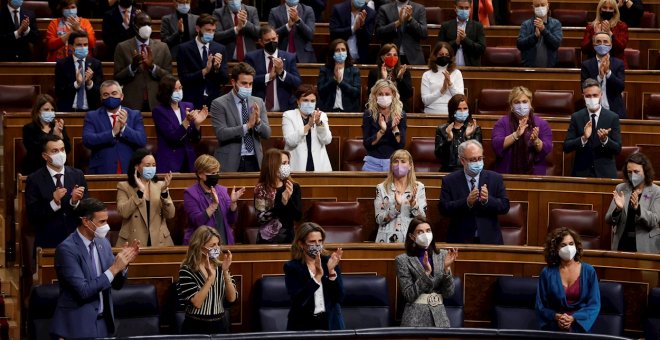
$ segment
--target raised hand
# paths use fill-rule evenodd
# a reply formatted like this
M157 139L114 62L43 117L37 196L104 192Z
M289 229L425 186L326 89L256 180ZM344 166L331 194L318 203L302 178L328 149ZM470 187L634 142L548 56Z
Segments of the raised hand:
M286 180L284 193L283 191L282 196L282 203L283 205L287 205L290 198L292 194L293 190L293 184L290 180Z
M417 187L418 186L414 185L413 190L409 199L409 204L411 208L415 206L417 202L416 201Z
M212 198L212 202L216 204L220 203L219 202L219 199L215 187L211 187Z
M593 129L591 120L589 120L585 125L583 134L583 138L587 141L590 137L592 133Z
M93 71L91 68L87 68L85 72L85 83L87 86L91 86L94 72Z
M387 129L387 125L385 117L382 113L379 117L379 126L381 131L386 131Z
M456 248L447 248L447 253L444 258L444 267L446 271L455 261L458 256L458 249Z
M318 283L319 282L320 282L324 273L323 268L321 262L321 254L320 252L316 255L314 265L315 273L314 277Z
M73 204L75 204L83 198L85 187L75 185L71 195L71 200Z
M465 30L459 28L457 31L456 44L459 45L460 45L463 40L465 39L466 35Z
M21 20L21 23L18 29L18 33L21 35L23 35L27 30L29 28L30 20L28 17L26 17Z
M467 202L469 206L473 206L474 204L477 200L479 196L479 190L475 187L469 194L467 198Z
M170 172L166 174L164 178L162 188L161 186L161 191L163 192L167 191L171 183L172 178L173 176L171 170Z
M405 65L401 65L397 74L397 79L400 80L402 79L407 69L408 65L404 64Z
M400 123L400 119L402 118L398 117L396 117L396 116L392 118L392 129L395 129L398 125Z
M452 141L453 139L453 129L455 125L455 121L452 121L447 127L445 131L446 131L448 137L448 141ZM466 134L467 136L467 131Z
M343 252L342 248L338 248L335 252L332 253L329 259L327 264L328 270L330 273L334 272L336 267L339 263L343 254Z
M639 201L639 197L640 193L638 190L634 190L631 195L630 202L635 210L638 208Z
M240 188L238 191L237 191L235 186L234 186L230 195L231 202L234 203L238 201L241 198L245 191L245 187Z
M213 67L216 71L220 69L223 57L221 53L215 53L213 56Z
M137 167L135 168L134 177L135 181L138 188L145 196L143 197L147 198L148 196L148 192L147 192L145 184L142 181L138 174L138 170Z
M143 58L143 62L146 68L149 70L152 68L153 64L153 54L152 50L150 46L148 46L147 45L146 50L143 54L142 52Z
M430 276L432 273L432 267L429 261L428 251L425 251L424 254L422 261L423 267L426 273L426 274Z
M194 122L197 127L201 126L201 125L205 120L208 116L209 113L208 108L206 105L204 105L201 110L198 110L196 115L194 118Z
M273 58L273 69L276 75L278 75L278 76L282 74L284 69L284 62L282 58Z
M387 79L388 77L387 67L384 62L381 67L381 79Z
M524 135L524 133L528 126L528 117L524 117L519 121L519 125L516 131L518 138L519 138Z
M79 68L76 68L75 75L77 85L78 84L81 86L83 86L84 79L84 75L81 73Z
M605 143L606 139L607 140L609 133L611 130L611 128L605 129L601 129L603 128L599 129L598 128L597 133L598 137L601 142L601 143Z
M142 65L143 61L143 57L142 53L138 53L135 49L132 54L133 55L131 65L132 70L135 71Z
M241 9L237 12L237 16L238 20L237 29L240 31L246 25L247 21L247 13L246 11Z
M314 118L309 120L311 121L312 119L314 122L314 124L319 125L321 122L321 111L317 109L313 112L312 117Z
M486 184L484 184L481 188L480 192L479 199L482 203L484 203L488 201L488 189Z
M468 125L466 129L466 137L470 137L471 136L475 133L477 125L476 119L473 118L468 124Z
M223 257L222 266L222 271L228 271L231 265L232 261L232 255L231 251L227 250Z
M183 33L185 29L184 25L183 20L182 18L179 18L177 24L177 26L178 32Z
M538 138L539 133L539 129L538 127L534 127L530 135L530 139L528 139L532 142L536 141Z
M535 18L534 23L535 29L541 32L545 29L543 21L541 18Z
M67 191L67 189L63 187L58 187L60 188L56 188L53 193L53 201L58 205L62 204L61 203L62 198L66 195Z
M623 191L618 191L617 193L616 189L614 192L613 190L613 199L616 206L617 210L622 210L624 207L625 197Z
M55 120L55 125L53 133L61 137L63 137L64 121L63 119L59 118Z

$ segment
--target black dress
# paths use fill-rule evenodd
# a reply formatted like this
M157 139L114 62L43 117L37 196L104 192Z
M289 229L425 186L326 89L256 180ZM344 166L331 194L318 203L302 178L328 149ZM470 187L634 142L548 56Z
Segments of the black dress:
M43 132L40 126L33 122L23 126L23 138L22 142L26 150L26 155L20 167L20 173L26 176L46 165L46 161L42 157L43 146L42 145L43 138L48 135L52 135L54 129L51 125L51 130L48 134ZM66 131L66 127L64 127L62 131L63 139L67 155L70 153L71 149L70 141Z

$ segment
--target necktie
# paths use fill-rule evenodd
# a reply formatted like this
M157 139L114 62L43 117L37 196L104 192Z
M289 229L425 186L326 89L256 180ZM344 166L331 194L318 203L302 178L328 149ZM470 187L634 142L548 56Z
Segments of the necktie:
M254 140L249 130L245 136L244 134L244 140L246 151L250 152L251 153L254 149ZM247 100L241 100L242 111L241 112L242 120L243 124L247 123L249 119L249 115L247 105Z
M593 143L598 143L597 131L596 120L595 121L596 114L592 114L591 117L592 128L591 139L595 142Z
M116 174L120 174L122 173L122 169L121 165L120 160L121 159L117 158L117 165ZM114 128L117 122L118 116L118 114L113 114L112 116L111 114L112 120L112 127ZM116 139L119 136L115 136Z
M267 83L266 96L266 106L267 110L271 111L273 109L274 105L274 101L275 91L274 87L276 79L269 79L271 80ZM268 65L267 72L271 74L273 67L273 57L269 55L268 60Z
M238 61L243 61L244 59L244 45L243 36L241 32L239 31L236 38L236 44L235 49L236 47L236 57ZM237 27L238 23L238 20L237 13L234 13L234 23Z
M202 57L203 67L207 67L206 66L208 62L208 53L207 46L205 45L203 45L202 49Z
M79 67L79 71L83 78L83 81L77 91L76 108L79 110L85 109L84 108L85 84L85 69L84 64L82 59L78 59Z
M13 11L14 15L14 23L15 29L18 29L20 25L19 14L18 16L19 11L18 10L15 10Z
M96 248L95 241L92 241L89 245L89 250L91 266L93 277L98 277L99 275L99 271L97 266L94 251L95 246ZM103 293L99 292L99 313L100 315L103 311L102 294Z
M63 186L61 179L61 176L62 178L63 174L55 174L54 176L56 179L56 188L62 188Z
M291 53L295 53L296 51L294 40L294 35L296 28L296 27L294 24L289 32L288 41L288 46L287 51Z
M470 182L470 191L473 191L475 188L476 179L473 177L471 177Z

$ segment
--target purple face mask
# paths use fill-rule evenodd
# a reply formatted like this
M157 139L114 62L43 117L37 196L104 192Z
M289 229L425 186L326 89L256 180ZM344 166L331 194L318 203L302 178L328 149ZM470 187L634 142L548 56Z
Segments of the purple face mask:
M409 165L405 164L398 164L400 165L395 165L393 168L393 173L396 178L400 178L406 176L408 173L410 169Z

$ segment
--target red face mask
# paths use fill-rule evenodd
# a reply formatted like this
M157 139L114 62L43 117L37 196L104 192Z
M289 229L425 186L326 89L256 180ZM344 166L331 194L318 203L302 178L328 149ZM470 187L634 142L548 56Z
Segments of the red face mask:
M385 65L389 68L391 68L395 67L398 62L398 56L386 56L384 57L384 61Z

